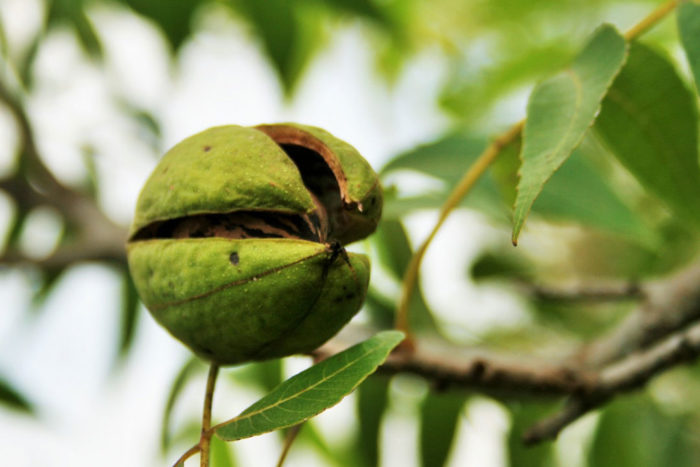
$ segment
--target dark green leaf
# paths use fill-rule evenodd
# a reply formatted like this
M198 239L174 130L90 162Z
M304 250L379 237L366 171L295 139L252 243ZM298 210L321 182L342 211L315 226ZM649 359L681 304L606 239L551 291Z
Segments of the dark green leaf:
M640 220L639 215L621 200L608 181L604 180L584 152L583 147L573 151L570 157L550 179L535 204L537 212L549 219L573 221L635 240L642 244L652 245L657 239L653 232Z
M201 362L192 356L182 367L176 376L171 386L164 411L161 427L161 449L164 454L169 447L171 442L171 424L172 412L177 400L186 384L195 373L195 371L202 368Z
M235 467L237 464L231 450L233 445L231 445L223 441L216 437L212 437L210 446L211 450L211 467Z
M434 208L441 207L450 191L457 183L476 160L486 146L486 139L454 133L399 155L390 161L381 171L380 175L384 177L389 173L404 169L415 171L446 181L446 188L442 191L405 199L398 199L387 196L385 212L383 214L385 219L393 219L417 209ZM469 195L461 204L479 209L493 217L506 220L508 216L501 191L492 177L487 175L480 178Z
M291 93L299 77L313 54L322 43L323 35L321 27L322 9L311 2L295 2L288 0L267 0L263 2L258 0L235 0L233 4L238 12L247 20L254 30L255 34L262 42L265 52L278 72L284 88L287 94Z
M19 390L14 387L7 381L0 376L0 404L25 413L33 413L34 409L31 403L23 396Z
M618 467L659 467L663 466L688 467L700 465L700 451L697 444L698 432L694 429L688 416L668 414L663 412L649 397L641 395L621 398L605 408L600 418L589 456L589 465L593 467L611 465Z
M448 195L447 191L442 191L423 194L419 196L415 196L398 198L389 196L385 196L382 214L382 221L399 220L406 215L419 210L440 209L446 200Z
M382 168L380 172L382 176L399 169L411 169L444 180L450 185L455 185L487 145L486 139L466 135L459 133L447 135L427 144L421 145L411 150L398 155Z
M692 2L685 2L678 7L678 25L681 41L685 50L692 71L695 79L696 89L700 93L700 4Z
M208 0L121 0L129 6L135 11L148 18L152 19L164 32L173 50L177 50L184 41L192 32L192 23L193 15L200 6L208 2Z
M253 362L242 367L230 373L231 379L234 383L248 384L262 390L266 393L270 392L282 382L283 373L282 370L282 359L273 359L261 362Z
M133 342L137 327L138 319L139 301L139 297L129 271L125 269L122 276L122 295L121 318L118 355L121 360L127 355Z
M41 45L43 37L41 34L37 34L32 40L23 56L19 61L17 66L18 76L25 88L30 91L33 87L33 72L34 66L40 45Z
M567 70L538 85L533 91L528 104L527 119L523 134L522 163L514 212L513 242L516 242L525 220L535 200L548 180L567 158L579 143L594 120L602 99L625 61L627 45L624 39L612 26L604 25L597 30L590 41Z
M289 379L236 417L215 427L214 433L224 440L231 441L258 435L271 431L295 425L312 417L334 405L353 390L385 360L389 353L404 337L403 333L396 331L384 331L369 339L323 361Z
M396 279L401 279L411 259L412 253L408 239L402 223L396 220L383 220L379 225L373 237L378 243L377 252L382 263L388 267Z
M528 280L533 278L534 271L532 266L525 258L513 253L510 251L485 251L474 261L470 267L470 277L476 281L494 279L513 279Z
M382 10L371 0L326 0L327 4L339 10L343 10L358 15L373 19L383 23L386 19Z
M59 24L66 24L74 29L81 45L86 52L93 58L101 58L102 54L102 47L99 39L90 21L85 12L87 2L84 0L53 0L49 2L49 8L47 18L49 27Z
M509 463L510 467L544 467L556 465L554 458L553 446L552 443L544 443L534 446L525 446L522 440L523 433L535 423L551 413L552 409L552 404L546 404L531 402L513 402L508 405L511 417L511 425L507 439Z
M698 120L695 98L684 85L670 63L663 57L644 45L632 42L628 62L611 88L604 102L596 125L596 129L612 152L643 186L662 200L683 220L700 227L700 173L697 143Z
M379 466L380 453L379 449L381 421L387 408L389 387L389 379L381 376L370 376L358 387L357 407L359 427L355 444L355 450L359 452L363 460L363 465L367 467L375 467Z
M467 395L461 392L435 393L429 392L421 405L420 416L420 446L422 467L442 467L447 460L454 438L457 425L462 407L466 401Z
M549 180L532 207L533 211L548 220L561 221L571 221L632 239L642 244L650 245L656 240L653 232L640 218L618 195L596 166L590 160L600 148L594 146L593 141L587 139ZM384 223L393 222L397 218L417 209L439 209L446 200L448 191L476 157L482 147L469 137L453 135L432 144L423 146L402 155L388 164L383 171L388 172L400 168L410 168L444 180L449 188L443 192L397 200L391 192L387 194L385 204ZM493 219L503 220L507 217L506 208L515 198L515 186L519 161L517 153L521 138L517 138L505 147L489 172L484 174L474 190L462 204L478 208ZM378 250L386 252L386 257L396 257L397 236L386 240ZM383 232L380 225L377 238L381 240L392 232ZM392 263L382 260L384 264Z
M65 269L64 267L49 267L42 269L41 274L40 285L33 296L33 305L37 307L41 306L57 285Z

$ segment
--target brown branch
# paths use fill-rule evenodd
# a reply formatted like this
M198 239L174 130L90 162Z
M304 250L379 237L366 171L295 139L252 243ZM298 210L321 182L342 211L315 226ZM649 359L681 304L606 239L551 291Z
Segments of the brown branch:
M590 368L599 368L646 347L700 319L700 262L696 262L667 278L640 285L641 294L645 297L645 301L619 325L611 332L587 344L573 357L572 362Z
M631 355L616 363L612 364L600 372L592 391L579 393L571 398L560 412L536 424L523 437L525 443L531 444L555 438L564 428L584 414L595 408L600 406L619 394L625 393L641 388L656 375L680 364L695 361L700 354L700 323L696 323L684 331L669 336L657 344L642 351Z
M14 200L20 210L25 211L41 206L53 207L63 216L70 225L76 227L78 234L74 244L62 246L43 262L58 264L69 263L73 257L77 260L90 259L113 259L124 262L124 243L126 239L126 230L109 219L91 197L62 185L44 164L38 150L35 137L27 114L20 100L11 93L4 83L0 80L0 102L6 105L18 124L22 150L22 161L20 173L0 182L0 188L8 193ZM0 263L32 262L41 265L42 261L37 261L27 258L16 252L10 251L0 257Z
M109 245L105 244L104 246L71 244L59 248L46 258L34 258L16 251L11 251L0 256L0 266L11 266L34 265L41 269L56 270L62 270L76 263L89 262L103 262L126 265L126 258L123 246Z
M423 343L412 352L394 352L377 370L377 374L392 375L400 373L409 373L425 378L438 390L457 388L476 390L499 397L508 398L527 396L548 397L568 395L583 391L592 391L597 377L593 372L578 370L563 364L557 364L533 357L524 358L476 349L466 349L458 347L436 347L426 351L427 345ZM339 352L349 346L341 342L342 335L312 353L313 357L320 360Z
M521 285L524 291L536 299L547 301L560 302L569 302L606 303L620 301L624 301L639 300L644 298L644 292L638 283L630 282L626 282L617 284L583 285L574 285L557 287L544 285L534 284L522 281Z

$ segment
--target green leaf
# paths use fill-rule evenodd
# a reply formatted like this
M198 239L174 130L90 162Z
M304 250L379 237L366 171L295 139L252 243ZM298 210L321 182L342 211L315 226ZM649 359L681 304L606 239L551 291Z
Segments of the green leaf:
M229 441L250 437L301 423L334 405L353 390L385 360L389 353L404 337L403 333L396 331L384 331L367 340L325 360L283 382L280 386L251 406L235 418L214 427L214 433L222 439Z
M365 299L364 308L367 313L370 323L374 329L385 329L390 328L393 326L395 319L395 303L389 298L385 296L375 289L374 287L370 286Z
M177 50L184 41L192 32L192 19L194 14L199 7L210 0L121 0L138 13L154 21L161 29L164 33L173 50Z
M121 319L118 354L119 359L123 359L128 353L133 342L136 331L138 321L139 299L136 289L128 269L123 270L122 287L122 296Z
M237 465L231 451L232 446L216 437L212 437L210 446L211 452L211 467L234 467Z
M573 221L634 240L640 244L652 246L659 240L654 233L628 205L624 203L613 189L608 181L603 178L586 154L584 147L574 150L569 158L551 178L543 190L534 207L537 213L549 219Z
M377 245L376 249L382 263L386 265L397 281L401 281L413 253L403 225L395 220L383 220L380 224L376 234L373 238ZM425 300L422 290L419 288L413 293L409 305L409 320L417 332L422 335L438 333L437 326ZM384 303L373 296L374 302L370 304L369 309L376 312L374 316L381 319L390 316L394 319L395 303Z
M198 370L202 368L201 362L196 357L192 357L186 361L176 376L171 386L164 411L161 426L161 450L164 454L170 446L171 442L171 424L172 412L177 400L187 383L195 373Z
M379 463L380 428L382 419L388 405L389 379L385 377L371 376L364 381L358 388L357 407L359 426L355 446L355 450L360 453L365 467L377 467Z
M457 425L461 411L467 397L466 393L460 392L438 393L429 392L421 405L420 414L420 447L422 467L442 467L446 461L453 443Z
M314 53L323 42L322 19L322 9L311 2L293 2L289 0L236 0L232 3L235 8L247 21L252 27L256 36L261 40L265 52L278 72L286 94L290 95L302 72Z
M307 422L302 427L298 435L296 443L305 443L322 456L325 462L328 467L335 466L344 467L347 463L347 453L329 445L317 427L313 422Z
M453 132L430 143L419 146L392 159L379 173L382 178L395 171L405 169L422 173L446 182L446 188L438 193L431 193L405 199L387 196L383 215L384 219L395 219L411 211L419 209L440 208L444 202L450 190L454 187L483 151L487 143L487 139ZM460 204L478 209L496 218L507 219L508 213L501 190L492 177L487 175L480 178L469 195Z
M517 239L533 203L550 177L563 163L579 143L594 120L602 99L625 60L627 46L625 40L612 26L603 25L594 34L592 38L567 70L535 87L529 101L523 139L521 175L514 210L513 242L517 244Z
M34 409L31 403L23 396L19 390L14 387L7 381L0 376L0 404L4 405L13 409L30 414L34 412Z
M628 62L611 88L604 102L595 128L609 148L622 164L632 173L643 186L663 201L681 219L700 227L700 172L697 143L698 119L695 98L685 86L673 67L665 58L644 45L632 42Z
M555 74L568 64L579 46L572 41L552 41L544 42L532 39L526 43L510 50L499 50L499 55L474 77L473 67L469 64L455 65L440 98L441 106L463 122L470 122L480 117L502 97L546 76Z
M700 4L692 2L686 2L679 6L677 14L678 27L682 44L684 48L692 71L695 79L696 89L700 93Z
M350 13L375 20L381 24L385 23L386 19L384 12L377 6L376 2L369 0L325 0L327 4L339 10L343 10Z
M79 41L84 50L93 58L101 58L103 53L101 44L91 22L85 13L86 5L86 0L53 0L49 2L49 8L47 16L48 26L52 27L59 24L66 24L74 29L77 35Z
M282 382L283 373L282 368L282 359L273 359L260 362L252 362L243 366L235 371L229 373L231 380L234 384L246 384L262 390L266 393L270 392Z
M67 268L60 266L55 267L46 267L41 270L41 274L40 285L32 297L34 307L37 308L44 304L52 292L60 282L60 279Z
M384 176L398 169L411 169L444 180L450 185L455 185L486 146L487 142L485 138L471 136L460 133L454 133L443 136L432 142L422 145L398 155L386 164L380 171L380 175Z
M622 397L605 408L600 418L589 456L589 466L613 465L617 467L657 467L662 466L689 467L698 465L699 458L696 441L698 433L693 427L693 421L689 416L667 414L646 395Z
M611 184L591 160L595 156L609 156L588 137L572 155L549 180L532 207L532 211L548 220L576 222L603 231L626 237L644 245L652 245L657 240L654 233L631 207L620 197ZM445 181L449 188L443 192L402 199L397 199L390 191L385 197L385 208L382 222L374 238L382 243L378 249L381 261L394 271L403 258L396 250L401 244L392 223L402 216L418 209L438 209L443 205L450 190L483 148L483 141L463 135L450 135L433 143L421 146L394 159L382 171L388 173L401 168L416 170ZM493 219L505 221L509 214L506 210L515 201L520 137L504 148L489 172L483 175L473 191L461 204L479 209Z
M536 402L512 402L507 405L511 416L511 424L507 439L509 467L544 467L557 465L554 459L553 444L545 442L535 446L525 446L522 439L523 433L534 424L550 414L553 409L553 404Z
M512 248L510 248L506 251L495 250L482 252L469 267L469 276L476 282L486 280L532 280L534 273L534 267L527 258L513 253Z
M380 261L389 268L397 280L402 278L410 261L412 254L408 238L402 223L396 220L384 220L380 222L373 238L377 241L378 245L377 251Z

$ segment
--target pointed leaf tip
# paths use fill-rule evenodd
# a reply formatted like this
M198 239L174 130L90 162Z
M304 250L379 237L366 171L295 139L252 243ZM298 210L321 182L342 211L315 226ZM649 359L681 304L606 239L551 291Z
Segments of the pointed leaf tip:
M594 121L602 100L625 61L627 53L627 43L622 35L611 25L603 25L596 30L591 39L566 70L536 86L528 102L527 119L523 133L522 162L514 211L513 240L515 244L531 207L545 184L566 160L581 141L585 133Z
M336 404L351 392L385 360L389 354L404 338L404 333L393 330L381 332L369 339L345 350L288 379L271 392L245 410L238 416L213 428L215 434L223 440L230 441L246 438L295 425L312 417Z

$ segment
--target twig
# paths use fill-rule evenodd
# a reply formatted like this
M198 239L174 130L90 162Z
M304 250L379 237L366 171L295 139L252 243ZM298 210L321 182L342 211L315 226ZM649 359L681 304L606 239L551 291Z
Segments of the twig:
M679 2L678 0L670 0L660 6L646 17L631 28L625 33L625 37L627 40L631 40L635 39L659 22L661 20L678 6Z
M303 422L290 428L287 433L285 440L284 446L276 467L282 467L285 461L289 451L299 432L303 425Z
M466 196L481 176L500 153L503 148L514 140L521 132L524 124L524 120L515 124L506 132L494 140L477 159L460 181L442 207L438 220L427 238L413 255L403 279L401 299L397 311L395 328L405 332L407 337L404 342L408 342L410 347L412 340L408 318L408 307L417 279L422 260L427 249L435 236L451 212L458 206L460 201Z
M408 308L423 257L429 245L449 214L459 203L489 166L496 158L504 147L515 139L521 132L526 120L521 120L500 136L484 151L455 188L441 210L439 219L428 237L413 255L403 279L402 293L396 316L395 328L404 331L407 337L404 343L404 348L412 349L414 346L408 320ZM662 5L626 32L625 37L628 41L634 39L641 35L675 9L678 4L678 0L672 0Z
M599 368L617 360L637 350L642 349L700 319L700 262L695 262L672 276L639 286L645 301L610 333L599 338L582 347L571 362L591 368Z
M173 465L173 467L184 467L184 462L191 457L200 451L200 446L201 445L197 444L184 453Z
M210 440L213 433L210 429L211 427L211 415L214 390L219 368L217 364L212 362L210 365L210 369L208 374L203 412L201 435L199 446L201 451L200 462L200 467L209 467Z

